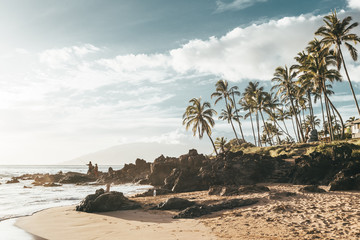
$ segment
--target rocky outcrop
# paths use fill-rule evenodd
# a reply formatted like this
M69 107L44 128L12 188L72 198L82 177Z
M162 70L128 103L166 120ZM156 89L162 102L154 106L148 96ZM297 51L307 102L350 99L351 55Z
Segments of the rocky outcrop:
M232 209L255 204L260 200L256 199L232 199L230 200L226 200L221 202L217 204L207 205L197 205L190 207L189 207L182 211L178 214L173 217L174 218L194 218L209 214L213 212L215 212L223 210Z
M151 185L156 186L165 186L166 189L173 189L174 185L178 185L175 191L187 191L184 189L189 187L183 186L181 182L177 181L178 178L184 178L184 176L189 176L193 174L193 173L197 173L200 168L207 160L205 156L197 153L196 149L191 149L188 154L181 155L179 158L169 157L165 157L162 155L154 161L151 165L151 172L148 178Z
M306 186L300 189L301 192L317 193L323 193L327 191L323 189L318 187L317 185L309 185L311 186Z
M148 174L150 174L150 167L151 163L146 162L145 160L141 159L137 158L139 159L136 159L135 164L129 163L131 164L125 164L123 168L119 170L115 171L111 168L109 168L108 172L103 174L102 175L98 180L98 182L105 183L112 183L119 184L128 183L132 183L149 184L149 181L145 179L147 178Z
M195 202L190 201L186 199L173 197L175 198L170 198L166 200L167 201L161 203L154 208L152 209L163 210L183 210L191 206L195 205Z
M340 173L336 175L335 179L330 183L331 187L330 186L330 191L337 191L356 190L360 190L360 173L353 175L347 176L344 172L340 172Z
M105 193L104 189L96 190L95 194L91 194L86 197L77 207L76 205L76 211L93 212L101 212L121 210L127 210L136 209L141 207L139 203L130 200L125 197L123 193L114 191Z
M345 143L341 143L333 146L326 151L328 152L314 151L309 156L305 155L296 160L296 164L290 175L292 183L310 185L331 185L330 191L341 190L360 190L357 174L360 174L360 161L356 158L352 156L352 149L357 147L351 144Z
M6 181L6 185L7 184L19 183L19 180L18 179L13 177L11 180Z
M86 183L96 181L96 179L94 176L80 173L74 172L69 172L65 174L66 175L57 182L67 184L73 184Z

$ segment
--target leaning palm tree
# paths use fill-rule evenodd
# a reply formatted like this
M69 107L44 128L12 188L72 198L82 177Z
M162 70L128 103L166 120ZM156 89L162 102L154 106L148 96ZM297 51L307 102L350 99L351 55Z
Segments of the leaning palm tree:
M238 117L234 114L232 107L228 104L226 107L226 109L222 109L222 111L219 117L220 120L227 120L228 123L231 124L233 130L236 138L239 143L239 140L233 124L233 122L232 120L238 121Z
M358 22L351 23L352 17L348 16L341 21L337 16L336 12L335 10L332 14L325 16L323 20L326 25L321 27L314 33L323 37L322 41L326 47L334 46L334 53L337 59L337 66L339 70L342 64L343 65L356 105L359 114L360 116L360 110L356 96L348 73L344 59L341 47L342 43L344 43L350 53L353 60L356 61L358 56L356 48L348 42L352 42L356 44L360 42L360 38L355 34L349 32L353 29L358 26Z
M197 132L201 140L205 132L207 134L213 146L216 155L218 154L215 146L213 141L211 137L211 133L212 133L211 129L215 124L213 117L213 115L217 114L215 110L211 108L210 102L201 103L201 98L194 98L189 101L190 105L186 109L185 113L183 115L183 125L186 125L186 131L192 126L193 137Z

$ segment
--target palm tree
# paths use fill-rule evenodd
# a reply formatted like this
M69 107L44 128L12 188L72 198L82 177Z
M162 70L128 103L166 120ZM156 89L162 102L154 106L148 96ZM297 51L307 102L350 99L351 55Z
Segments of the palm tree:
M227 143L227 139L223 137L217 137L215 141L215 145L218 150L219 150L219 152L223 153L227 150L225 150L225 146Z
M239 88L236 86L235 86L230 89L230 94L232 97L233 102L235 110L235 113L237 120L239 128L243 141L245 142L245 140L241 124L240 120L239 111L241 110L237 109L237 105L235 99L235 95L240 96L240 92L236 90Z
M229 112L227 113L230 114L229 109L230 107L231 111L231 115L233 115L232 111L232 109L234 105L234 103L231 97L231 95L235 90L236 92L237 88L236 86L229 88L228 82L225 80L220 80L215 84L216 88L216 90L213 94L212 92L211 98L216 97L218 98L215 101L215 106L220 100L224 99L226 108L225 112ZM238 138L232 121L234 118L233 116L229 118L227 118L229 124L230 122L231 124L231 125L234 131L237 141L240 143ZM228 102L229 100L230 104Z
M218 154L215 146L213 141L211 137L211 133L212 133L211 129L215 124L213 117L213 115L217 114L215 110L211 108L210 102L201 103L201 98L194 98L189 101L190 105L186 109L185 113L183 115L183 125L186 125L186 131L192 126L193 137L197 132L201 140L205 132L207 134L213 146L216 155Z
M306 73L307 77L311 78L316 89L320 89L321 93L324 94L324 98L326 111L327 115L327 123L330 124L328 128L330 135L330 139L333 140L334 138L332 123L331 119L331 107L335 110L339 117L342 123L341 116L331 101L328 95L327 85L326 80L332 83L335 81L341 81L341 76L337 69L329 69L329 66L336 65L336 62L332 50L331 50L316 39L315 39L310 42L308 48L309 52ZM343 130L342 135L343 137Z
M220 120L227 120L228 123L231 124L233 130L236 138L239 143L239 140L232 121L233 120L237 121L237 117L234 114L232 107L229 105L227 105L226 109L222 109L222 111L219 117Z
M216 105L220 100L224 99L225 100L225 104L227 107L229 101L231 106L233 106L233 101L231 97L231 93L236 90L237 90L237 88L236 86L229 88L228 82L225 80L219 79L215 85L216 86L216 90L215 92L211 94L211 98L216 97L215 104Z
M291 105L291 108L293 112L293 116L295 117L296 124L299 129L300 127L300 123L296 113L295 110L296 109L294 103L294 83L293 81L297 74L294 70L294 66L290 67L290 70L286 65L284 69L284 67L280 67L276 68L272 82L276 82L277 84L272 87L272 90L277 88L278 89L276 94L284 101L289 100ZM301 141L304 142L305 138L303 133L300 128L300 131Z
M241 105L242 109L243 110L248 112L244 115L244 119L248 119L246 118L250 117L252 129L254 140L254 144L257 145L256 137L253 123L252 114L253 113L255 108L254 109L254 104L251 98L249 99L245 97L244 97L240 99L239 104Z
M245 101L249 103L251 107L251 112L255 113L256 124L258 136L258 144L260 147L262 146L261 141L260 131L259 116L259 104L261 101L262 94L259 93L263 93L263 87L259 87L259 82L255 81L257 82L249 82L248 86L246 87L244 92L243 95L245 99Z
M353 60L356 61L358 56L356 48L348 42L356 44L360 42L360 38L355 34L349 32L353 29L358 26L357 22L350 24L352 17L348 16L341 21L337 16L336 11L335 11L330 14L324 17L325 26L321 27L314 33L323 37L322 41L326 47L334 46L334 53L337 59L337 65L339 70L342 64L343 65L356 105L359 114L360 116L360 110L356 96L348 73L344 59L341 47L342 43L344 43L350 53Z

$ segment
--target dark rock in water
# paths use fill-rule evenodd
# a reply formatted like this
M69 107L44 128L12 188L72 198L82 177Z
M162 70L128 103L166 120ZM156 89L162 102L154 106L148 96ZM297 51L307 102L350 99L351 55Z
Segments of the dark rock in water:
M18 179L13 177L12 179L7 181L6 184L20 183L19 182L19 180Z
M116 192L114 191L105 193L104 189L96 190L95 194L91 194L86 197L77 207L76 205L76 211L93 212L101 212L121 210L128 210L140 208L140 204L134 201L128 199L120 192Z
M72 184L84 183L89 182L96 181L96 178L93 176L85 174L73 172L67 172L64 177L59 181L59 183Z
M194 205L196 203L185 199L179 198L173 197L175 198L170 198L165 201L166 202L161 203L155 208L153 209L164 210L182 210Z
M278 200L288 197L292 197L298 195L294 192L290 192L284 191L285 192L280 192L270 193L270 199L274 200Z
M218 204L208 205L200 205L189 207L173 217L174 218L193 218L198 217L218 211L237 208L240 207L252 205L257 203L259 199L232 199L230 200L222 201L222 202Z
M327 192L324 189L320 188L316 185L309 185L311 186L306 186L300 189L301 192L305 192L318 193L322 193Z
M156 189L150 189L147 191L146 192L135 195L135 197L143 197L154 196L154 191L156 191L156 195L164 195L174 193L170 190L160 188Z
M358 174L351 176L347 176L342 172L340 172L335 178L335 180L330 183L331 187L330 186L330 191L356 190L360 190L360 174Z

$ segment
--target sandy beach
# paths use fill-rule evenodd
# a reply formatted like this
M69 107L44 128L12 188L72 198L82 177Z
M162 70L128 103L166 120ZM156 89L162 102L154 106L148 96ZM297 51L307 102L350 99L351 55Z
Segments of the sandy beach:
M360 219L360 192L343 192L305 193L298 191L302 186L285 184L268 185L270 192L227 197L215 196L210 196L204 191L152 197L133 198L144 204L159 203L173 196L184 198L202 203L210 203L221 199L238 198L257 198L261 201L255 205L217 212L194 219L171 219L177 213L173 211L145 210L118 211L105 213L91 213L75 212L74 206L48 209L37 213L32 216L20 218L15 224L32 234L48 239L177 239L310 239L358 239L360 235L359 223ZM295 196L288 196L283 192L295 192ZM327 191L327 186L320 186Z

